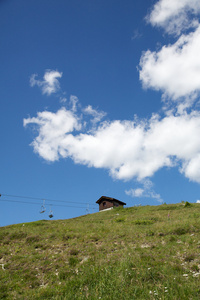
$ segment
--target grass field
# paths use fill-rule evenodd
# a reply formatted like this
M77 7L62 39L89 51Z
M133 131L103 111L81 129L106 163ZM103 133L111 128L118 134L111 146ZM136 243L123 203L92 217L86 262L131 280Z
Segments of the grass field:
M0 228L0 299L90 299L174 299L186 300L200 299L200 204L181 203L174 205L167 205L124 208L119 208L108 211L82 216L74 219L53 221L41 221L14 225Z

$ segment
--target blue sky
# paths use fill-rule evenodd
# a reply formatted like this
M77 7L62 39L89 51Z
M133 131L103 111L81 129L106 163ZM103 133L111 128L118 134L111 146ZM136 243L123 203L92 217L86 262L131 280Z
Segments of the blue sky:
M72 1L32 0L1 0L0 5L0 80L1 84L0 95L1 114L0 123L1 144L0 203L0 226L44 219L48 219L49 210L53 211L54 219L71 218L85 214L88 208L90 212L98 211L96 200L103 195L113 197L125 202L128 206L139 205L158 205L163 202L176 203L183 201L195 202L200 199L199 193L200 173L200 123L199 101L200 81L200 26L199 22L200 6L198 0L174 0L172 6L169 0L148 1L76 0ZM46 213L39 214L43 200L45 199Z

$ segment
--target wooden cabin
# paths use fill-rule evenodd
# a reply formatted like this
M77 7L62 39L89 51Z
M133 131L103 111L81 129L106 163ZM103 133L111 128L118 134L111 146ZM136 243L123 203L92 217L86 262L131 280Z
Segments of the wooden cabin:
M99 198L96 202L98 205L99 203L99 211L101 211L107 209L112 209L113 207L117 207L126 205L127 204L123 202L114 198L103 196Z

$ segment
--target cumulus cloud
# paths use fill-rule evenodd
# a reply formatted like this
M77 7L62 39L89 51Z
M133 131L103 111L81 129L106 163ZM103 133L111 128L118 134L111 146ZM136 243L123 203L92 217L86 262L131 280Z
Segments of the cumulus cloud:
M161 90L164 94L164 96L177 101L177 100L187 102L187 107L193 100L196 97L200 90L200 25L195 31L187 35L182 35L174 44L162 47L158 52L149 50L143 53L140 62L140 78L145 88L152 88L156 90Z
M199 0L159 0L154 6L151 12L147 18L150 23L154 26L158 26L163 28L166 32L174 34L180 34L183 30L196 27L198 24L198 20L194 16L200 13L200 4ZM192 13L193 19L191 20L190 16Z
M84 132L84 127L80 120L79 116L70 111L63 108L54 113L45 111L37 114L37 117L24 119L24 127L31 123L37 126L38 134L32 144L34 151L46 160L53 161L63 158L70 157L74 162L97 168L104 168L109 170L110 175L114 178L125 180L129 180L135 178L140 181L145 178L150 177L161 168L178 166L181 173L193 181L200 182L200 141L199 137L200 127L200 112L195 112L178 116L170 115L160 120L158 116L153 116L150 120L142 121L124 121L116 120L111 122L105 121L99 124L95 130Z
M52 162L57 160L61 157L67 157L67 149L62 146L63 137L68 134L69 134L75 130L81 130L81 125L79 122L78 118L73 115L73 112L67 110L63 107L55 113L47 111L37 113L37 117L30 118L24 119L24 127L28 124L32 124L38 127L39 131L39 134L31 144L33 147L35 152L39 154L43 158L48 161Z
M30 84L32 87L36 85L41 88L43 94L51 95L52 93L56 93L60 88L60 84L57 78L61 78L62 77L62 73L54 70L47 70L44 75L43 78L43 80L36 80L37 74L33 74L30 79Z

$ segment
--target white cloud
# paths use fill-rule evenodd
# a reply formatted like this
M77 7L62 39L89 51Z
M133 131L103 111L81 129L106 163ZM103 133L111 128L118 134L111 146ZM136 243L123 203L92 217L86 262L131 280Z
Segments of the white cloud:
M62 73L54 70L47 70L44 75L43 78L43 80L36 80L37 74L33 74L30 79L30 84L32 87L36 85L41 88L43 94L52 95L50 94L55 93L60 89L60 85L59 82L57 78L61 78L62 77Z
M200 111L193 111L189 112L185 109L191 106L198 97L200 92L200 25L196 19L190 20L188 12L196 16L200 11L200 2L196 0L160 0L155 5L148 19L153 26L162 26L167 32L179 34L184 30L193 27L194 31L186 35L181 35L175 43L163 46L159 51L147 51L142 54L140 62L140 78L144 87L162 91L166 106L167 101L173 104L172 110L166 110L166 116L162 118L155 114L148 120L141 120L135 119L131 121L124 120L102 121L106 114L95 109L90 105L78 111L81 107L76 96L70 96L69 109L61 108L55 113L47 111L39 112L36 117L24 119L24 126L32 124L37 128L38 134L31 144L35 151L44 159L52 162L64 158L71 158L74 162L96 168L105 168L113 178L124 180L136 179L144 187L127 190L126 194L135 197L150 197L161 202L161 197L153 190L152 182L148 179L163 167L178 167L180 172L193 181L200 183ZM36 74L32 75L30 82L31 86L37 85L42 89L42 93L49 95L57 92L60 88L58 78L62 78L62 72L47 70L42 81L36 79ZM177 110L175 115L174 104Z
M143 53L140 62L140 78L145 88L152 88L156 90L161 90L166 98L166 96L174 100L183 100L187 107L191 103L200 91L200 25L195 31L187 35L182 35L174 44L162 47L160 51L156 52L152 52L149 50Z
M38 126L39 130L39 134L31 144L33 147L35 152L39 154L43 158L48 161L55 161L59 159L59 157L67 157L67 149L62 146L63 137L67 134L69 134L75 130L81 130L81 125L79 122L78 118L75 117L71 111L68 111L64 108L62 108L55 113L47 111L37 113L37 117L30 118L24 119L24 126L31 124Z
M146 179L139 182L143 184L143 188L130 189L125 191L125 193L133 198L150 198L155 199L159 202L162 202L161 196L154 191L153 188L153 183L148 179Z
M147 190L140 188L136 188L138 189L134 189L126 190L125 192L127 195L132 197L133 198L149 198L157 200L158 202L162 202L161 196L153 191L151 190Z
M140 30L136 29L133 31L133 34L131 38L133 40L137 39L143 36L142 35L139 31Z
M34 151L46 160L53 161L63 158L70 157L74 162L97 168L103 168L108 169L111 176L118 179L127 180L134 178L140 181L145 178L151 177L156 172L165 166L170 167L179 166L182 173L192 181L200 182L200 141L199 137L200 127L200 112L195 112L178 116L170 115L160 120L159 118L154 116L149 120L145 122L127 121L122 121L102 122L95 130L86 132L79 132L84 126L80 124L80 119L77 114L63 108L55 113L45 111L40 113L34 118L24 119L24 126L31 123L37 125L38 131L38 135L33 142Z
M71 106L71 110L74 112L78 111L77 110L77 106L79 101L77 97L73 95L70 96L70 101L69 102Z
M139 197L142 197L144 194L144 189L140 188L136 188L138 189L134 189L126 190L125 193L130 196L134 198L137 197L135 198Z
M106 115L106 113L102 111L98 111L94 109L93 109L91 105L88 105L84 110L83 108L83 112L88 115L91 115L93 117L92 122L94 125L102 120Z
M197 200L196 203L200 203L200 200Z
M159 0L154 6L150 14L147 18L150 23L154 26L158 26L164 28L166 32L170 33L179 34L184 30L190 28L198 26L198 20L194 16L200 13L200 0ZM191 20L190 14L193 14L193 19Z
M65 97L60 97L60 103L66 103L67 102L67 98Z

